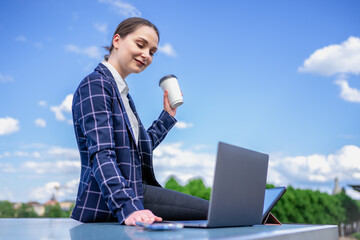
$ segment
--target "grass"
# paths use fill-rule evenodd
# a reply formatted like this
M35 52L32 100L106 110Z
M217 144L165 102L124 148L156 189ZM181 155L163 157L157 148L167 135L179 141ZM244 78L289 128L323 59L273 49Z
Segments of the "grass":
M355 232L357 233L355 233L350 236L356 239L360 240L360 232Z

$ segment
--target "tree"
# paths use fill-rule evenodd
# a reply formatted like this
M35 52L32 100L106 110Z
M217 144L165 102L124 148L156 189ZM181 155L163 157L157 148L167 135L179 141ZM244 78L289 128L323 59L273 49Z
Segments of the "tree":
M37 213L34 210L33 206L23 203L22 203L20 207L16 210L16 216L19 218L33 218L38 217Z
M0 218L11 218L15 217L15 212L16 212L14 208L12 203L8 201L0 201Z
M285 194L275 206L272 211L272 212L281 222L286 223L295 223L318 224L339 224L344 221L346 217L345 210L342 205L340 201L335 196L331 196L325 193L321 193L318 191L295 189L291 186L289 186Z
M45 209L44 217L53 218L69 217L67 213L61 209L60 205L57 202L56 204L52 206L53 205L46 206Z
M68 209L70 210L65 211L65 215L68 217L70 217L73 210L75 206L75 204L71 204L73 205Z
M179 184L174 176L171 176L165 185L165 188L184 193L208 200L210 199L211 189L206 187L202 179L200 178L196 178L191 180L184 186L183 186Z
M346 214L346 219L342 222L347 223L351 223L357 221L359 221L360 217L360 208L358 203L347 195L346 195L345 191L343 191L340 193L335 195L336 198L341 202L342 206L345 210Z
M299 189L295 189L291 186L288 186L286 192L271 211L282 223L293 223L316 224L331 224L338 225L342 223L351 223L360 220L360 201L356 201L352 199L343 191L339 194L335 195L331 195L317 191ZM209 200L210 196L211 188L207 188L204 184L202 179L199 178L190 180L185 186L179 184L174 176L170 177L165 186L166 188L185 193ZM275 186L267 183L266 188L274 188Z

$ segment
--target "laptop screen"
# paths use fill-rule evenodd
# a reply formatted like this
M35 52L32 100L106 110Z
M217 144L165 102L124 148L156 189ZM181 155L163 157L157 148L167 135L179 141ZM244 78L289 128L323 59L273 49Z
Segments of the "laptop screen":
M264 205L263 212L263 216L266 216L271 210L284 193L286 190L286 188L284 187L280 187L276 188L268 189L265 190Z

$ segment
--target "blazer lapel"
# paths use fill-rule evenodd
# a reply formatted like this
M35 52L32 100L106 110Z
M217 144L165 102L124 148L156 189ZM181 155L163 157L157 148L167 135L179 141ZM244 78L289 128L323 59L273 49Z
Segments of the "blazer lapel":
M115 84L117 96L120 106L124 115L124 117L126 125L130 132L132 136L132 138L135 144L136 147L137 145L136 141L135 143L135 138L134 134L132 130L131 124L123 102L121 95L118 90L117 85ZM136 116L137 118L137 115Z
M107 68L106 66L100 63L96 69L94 69L100 72L108 78L110 79L113 86L116 92L118 101L121 109L123 113L126 125L130 132L134 143L137 148L137 145L135 141L134 133L133 133L129 118L125 108L125 106L122 100L122 98L118 88L116 82L111 73ZM134 105L132 101L131 96L129 99L130 105L131 108L134 109ZM138 117L135 111L133 109L133 111L139 122L139 128L140 126L140 122ZM128 96L129 97L129 93ZM130 100L131 98L131 102Z
M130 95L129 93L127 96L129 100L129 105L138 121L139 131L139 138L138 136L139 142L144 139L143 135L143 131L145 131L145 129L142 124L136 110L134 102L131 96ZM145 136L147 136L146 133Z
M129 93L127 96L129 100L129 104L132 110L138 121L139 121L139 118L136 110L135 105L131 96L130 95Z

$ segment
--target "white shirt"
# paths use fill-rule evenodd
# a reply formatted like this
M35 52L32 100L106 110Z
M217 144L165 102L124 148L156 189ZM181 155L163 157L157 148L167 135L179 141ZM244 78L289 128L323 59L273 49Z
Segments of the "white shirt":
M108 68L115 80L123 102L131 125L131 129L134 135L136 144L138 145L139 131L139 124L137 119L129 104L129 100L127 96L129 91L128 85L127 84L120 75L117 71L110 63L106 61L102 61L102 65L103 64Z

